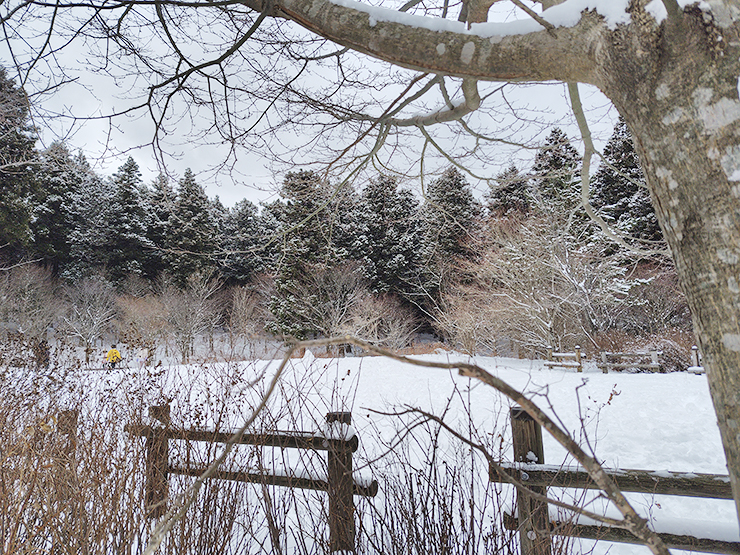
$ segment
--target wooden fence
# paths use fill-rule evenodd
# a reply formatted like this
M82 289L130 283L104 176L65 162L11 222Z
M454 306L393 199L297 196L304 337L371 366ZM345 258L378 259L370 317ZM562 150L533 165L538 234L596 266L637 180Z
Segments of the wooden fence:
M545 461L541 427L521 407L513 407L510 412L514 452L514 464L505 468L506 473L529 486L530 491L546 495L548 487L563 488L600 489L593 482L586 471L557 469L544 465ZM569 522L556 522L550 519L547 503L534 498L521 488L517 492L518 515L505 518L506 528L520 532L521 555L551 555L551 535L558 535L625 543L642 544L639 539L626 530L602 525L586 525ZM719 499L733 499L729 477L725 475L645 471L641 470L606 470L622 491ZM658 533L662 540L669 548L721 554L740 554L740 542L732 542L681 535ZM500 475L492 466L489 478L496 482L507 482L509 478Z
M300 432L267 434L243 434L235 443L252 445L327 451L327 480L235 471L219 470L210 478L324 491L328 492L330 551L355 551L354 495L373 497L377 494L379 484L374 480L368 485L356 484L353 479L353 453L358 449L359 441L356 435L347 439L326 438L320 434ZM173 466L169 462L169 440L227 443L234 433L199 430L177 430L170 426L169 405L150 407L150 415L160 422L163 426L127 425L124 429L132 435L145 438L146 464L146 506L150 517L157 518L165 514L168 491L168 475L173 474L199 476L207 469L184 465ZM351 425L351 412L333 412L326 415L327 426L335 423Z

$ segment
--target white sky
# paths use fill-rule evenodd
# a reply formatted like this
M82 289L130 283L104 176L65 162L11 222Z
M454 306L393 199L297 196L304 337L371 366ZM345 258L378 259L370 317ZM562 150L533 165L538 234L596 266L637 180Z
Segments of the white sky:
M167 136L166 165L169 172L179 177L187 167L192 169L211 197L218 195L227 207L244 198L257 202L274 199L283 174L289 167L272 165L268 157L244 150L239 151L231 172L216 173L211 171L215 162L223 158L228 150L228 145L196 146L187 140L186 133L199 122L185 119L176 123L175 129L183 131L182 136ZM101 175L111 175L130 154L138 162L146 182L150 182L159 171L151 147L137 148L151 140L152 124L149 120L119 117L111 123L106 119L57 119L55 131L41 128L42 141L47 144L61 135L72 148L82 150ZM577 144L578 130L570 111L563 84L508 86L506 100L521 117L538 120L536 124L523 125L511 112L496 122L487 122L488 113L474 114L468 118L490 134L515 133L514 139L524 142L541 141L552 126L559 125ZM58 53L62 64L72 68L70 76L79 80L76 86L66 86L44 101L43 107L54 112L88 116L100 116L132 104L131 92L137 84L134 79L115 79L101 71L93 72L86 62L89 55L81 46L74 44ZM617 115L608 100L594 88L581 86L581 92L597 143L603 143L610 135ZM527 169L534 156L534 150L515 152L503 149L499 157L470 167L475 174L484 177L494 177L514 161L520 169ZM520 18L504 3L493 6L500 10L491 17L503 21ZM276 138L279 143L289 148L298 138L285 134ZM418 155L424 142L419 138L418 145L407 140L406 148ZM6 43L0 45L0 64L10 59ZM410 162L400 155L397 160L399 171L419 169L402 166ZM469 177L481 195L488 186ZM502 98L495 95L485 103L497 102L508 111ZM418 186L418 180L412 180L407 185Z

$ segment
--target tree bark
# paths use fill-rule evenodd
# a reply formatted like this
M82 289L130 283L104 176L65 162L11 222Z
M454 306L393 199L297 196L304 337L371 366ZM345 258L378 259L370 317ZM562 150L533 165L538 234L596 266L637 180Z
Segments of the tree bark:
M723 28L707 22L698 8L685 12L681 21L663 23L662 33L643 34L656 42L647 56L653 60L642 66L639 48L618 49L623 42L616 40L609 49L610 56L605 65L609 78L604 90L624 116L633 133L659 221L674 258L681 285L691 308L696 334L702 353L728 465L737 510L740 515L740 314L740 102L738 98L738 83L740 51L737 24ZM625 56L634 55L632 64Z

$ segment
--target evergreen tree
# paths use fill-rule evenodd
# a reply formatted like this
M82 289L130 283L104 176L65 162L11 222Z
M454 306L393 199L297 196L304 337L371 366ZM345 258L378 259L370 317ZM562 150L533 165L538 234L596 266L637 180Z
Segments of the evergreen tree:
M110 181L104 181L92 169L83 154L79 153L73 160L72 171L75 177L75 187L72 194L72 229L68 237L69 249L69 262L60 273L68 282L73 282L91 274L101 271L107 262L105 247L107 236L108 209L112 202L115 192Z
M563 131L558 128L553 128L547 138L545 143L537 152L532 170L532 177L533 191L540 210L546 212L569 212L577 209L580 204L580 170L581 158Z
M431 259L444 260L451 257L470 256L470 251L466 245L480 224L481 206L474 197L467 181L457 169L453 167L446 170L440 178L431 182L426 192L425 201L421 213L422 224L424 232L426 248Z
M31 239L30 221L31 217L30 195L34 192L35 185L33 164L36 160L35 144L36 140L35 134L30 124L29 109L25 93L21 88L17 87L4 68L0 66L0 200L0 259L15 260L22 256Z
M167 176L161 173L157 177L152 184L152 188L148 196L149 202L147 203L148 219L147 237L152 246L152 250L146 266L145 273L149 279L154 279L166 268L167 252L172 246L171 227L173 219L176 196Z
M418 217L418 202L409 190L399 190L397 180L390 177L381 175L377 179L371 180L362 193L358 209L357 235L353 248L353 257L362 262L365 274L374 293L395 292L407 298L411 295L421 261L421 236Z
M40 162L36 175L37 187L32 197L33 215L31 223L34 257L40 258L58 274L71 260L69 237L74 229L75 201L75 193L80 187L83 177L66 145L60 142L56 142L40 154Z
M147 214L145 206L145 200L142 196L143 186L139 166L130 156L112 177L113 195L106 215L105 240L103 245L108 277L114 282L119 282L131 275L143 275L147 260L151 252L151 243L147 237Z
M225 278L240 284L245 284L257 273L265 270L267 266L266 262L264 245L266 240L275 237L270 233L265 233L257 206L245 199L237 203L227 214L223 226L223 239L222 246L223 256L221 262L223 274Z
M225 229L226 221L229 216L229 209L224 206L218 195L209 201L209 207L212 220L216 226L219 244L221 243Z
M662 241L662 234L651 201L650 196L637 154L634 149L632 137L624 119L620 116L613 133L604 150L604 159L592 181L592 204L605 220L615 225L617 229L629 235L643 240Z
M280 222L280 251L278 255L275 293L270 302L270 309L275 318L272 332L299 338L305 337L318 331L301 308L305 303L298 297L312 274L334 266L350 257L356 231L355 200L354 191L346 187L339 189L324 181L314 172L302 170L286 174L281 191L282 203L273 203L268 212Z
M330 265L349 256L354 239L354 229L356 200L354 191L348 187L338 188L325 181L315 172L302 170L286 174L280 193L283 200L282 207L273 212L280 220L284 233L300 241L310 251L310 262L320 262Z
M531 198L526 177L521 174L515 165L511 165L508 169L496 176L497 186L487 193L486 198L488 210L490 214L496 217L501 217L518 214L527 214L531 208Z
M202 186L198 184L191 170L187 169L178 185L177 196L170 226L172 243L172 248L167 257L170 271L180 287L184 286L189 277L199 271L213 268L212 260L218 247L217 224L213 219L212 206Z

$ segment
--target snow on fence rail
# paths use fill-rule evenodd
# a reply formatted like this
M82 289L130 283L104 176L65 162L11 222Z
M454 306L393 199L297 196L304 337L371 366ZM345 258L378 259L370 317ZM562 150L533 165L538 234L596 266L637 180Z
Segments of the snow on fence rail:
M529 485L530 491L546 496L548 487L587 489L600 489L593 482L586 471L578 469L566 469L545 465L545 461L541 427L520 407L515 406L510 410L515 463L504 467L508 476L503 476L492 466L490 470L490 481L505 483L514 478ZM520 488L517 492L518 517L505 514L504 523L507 529L519 531L522 555L549 555L551 551L551 535L560 535L622 543L642 544L640 540L628 531L603 525L591 525L557 522L550 518L548 504L533 497ZM729 476L725 475L636 470L606 470L622 491L719 499L733 499ZM657 532L668 548L725 554L740 554L740 542Z
M547 346L548 360L544 362L544 365L551 368L553 367L574 368L579 372L583 372L581 349L579 345L575 345L574 352L554 352L551 346Z
M647 353L604 352L601 352L601 361L597 362L597 366L601 368L604 373L608 373L609 369L622 370L632 368L637 368L664 373L665 369L658 358L662 355L662 351L653 350Z
M359 440L351 427L351 412L331 412L326 415L327 430L323 434L303 432L264 434L243 434L234 443L262 446L327 451L327 470L326 479L298 476L287 474L219 470L209 478L324 491L328 491L329 503L329 531L331 552L340 551L355 552L354 495L373 497L378 493L378 482L356 483L352 475L352 454L359 448ZM146 503L149 517L157 518L165 514L169 474L200 476L207 469L188 465L171 465L169 461L169 440L178 440L215 443L225 443L231 440L233 433L202 430L181 430L170 428L170 405L150 406L149 414L164 426L129 424L124 428L129 434L146 438Z

